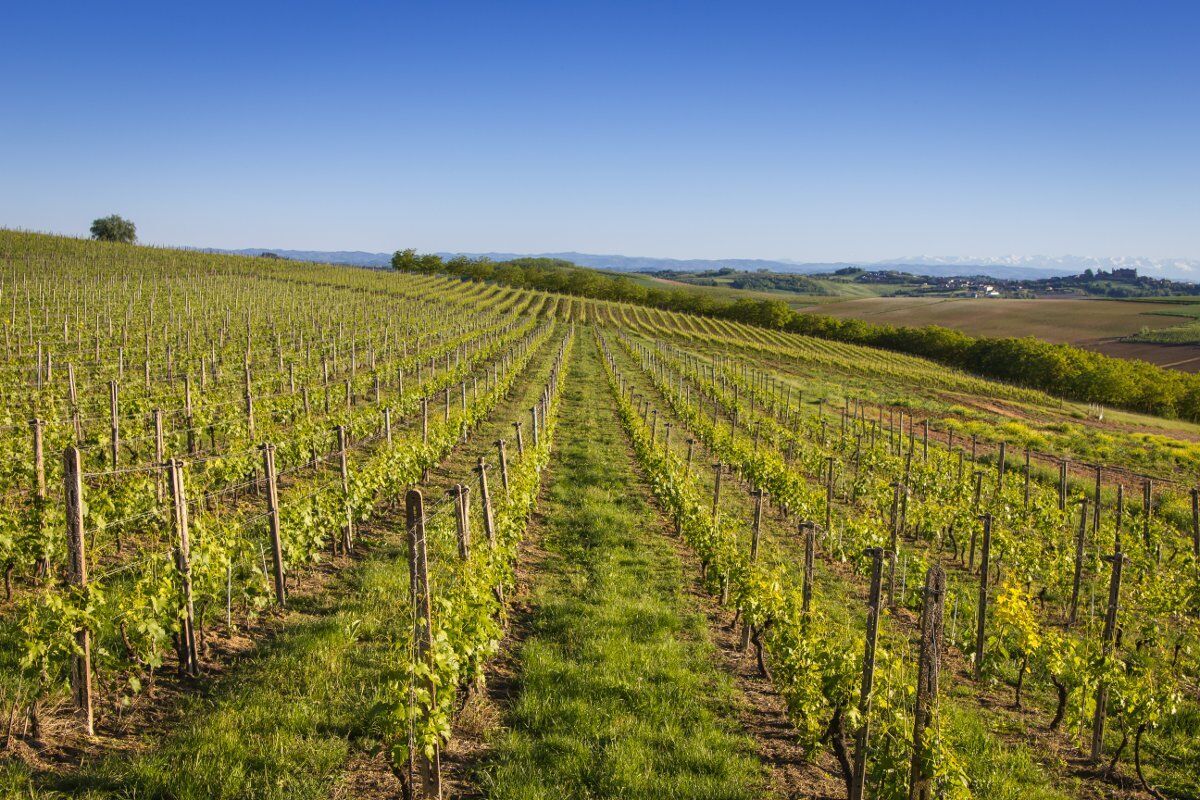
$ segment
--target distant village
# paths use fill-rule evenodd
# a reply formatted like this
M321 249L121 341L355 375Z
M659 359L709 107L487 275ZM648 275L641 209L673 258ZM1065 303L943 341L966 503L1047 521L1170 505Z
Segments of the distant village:
M986 276L933 276L916 274L900 270L867 270L856 267L846 267L831 273L821 274L780 273L763 270L751 272L728 268L698 272L659 270L646 273L657 277L692 285L727 286L734 289L793 292L799 294L828 296L842 293L837 284L869 284L881 287L880 293L897 296L942 296L992 298L1023 298L1081 296L1120 298L1192 295L1200 294L1200 288L1195 284L1139 275L1136 268L1115 268L1109 271L1087 269L1082 274L1038 279L1005 279Z
M1082 274L1031 280L1000 279L986 276L926 276L897 271L868 272L854 271L853 281L857 283L895 285L902 287L894 293L904 295L945 294L978 297L1029 298L1051 296L1071 296L1136 297L1186 295L1196 294L1197 288L1195 284L1139 275L1136 268L1115 268L1110 271L1087 269ZM849 270L838 271L850 275Z

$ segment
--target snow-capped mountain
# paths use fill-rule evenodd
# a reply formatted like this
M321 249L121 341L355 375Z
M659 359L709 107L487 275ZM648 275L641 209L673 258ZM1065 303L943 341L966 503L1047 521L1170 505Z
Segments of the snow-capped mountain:
M1127 269L1133 268L1143 275L1184 280L1200 280L1200 260L1188 259L1158 259L1143 257L1101 257L1068 255L1060 256L1029 256L1007 255L1003 256L909 256L877 262L876 266L890 265L907 266L921 265L955 267L1004 267L1053 271L1065 274L1078 274L1087 269L1110 271L1115 268Z

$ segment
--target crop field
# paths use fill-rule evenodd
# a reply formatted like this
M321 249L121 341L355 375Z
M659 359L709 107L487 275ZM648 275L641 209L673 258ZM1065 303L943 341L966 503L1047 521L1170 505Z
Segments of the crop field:
M1200 371L1200 350L1194 314L1198 306L1143 301L1072 298L1011 299L1001 298L895 297L876 297L844 300L796 307L801 310L883 324L912 326L939 325L977 336L1031 336L1053 342L1070 344L1121 358L1134 358L1190 372ZM1137 341L1123 342L1126 337Z
M903 355L693 315L441 277L107 244L0 230L0 309L6 348L0 367L0 566L0 797L27 798L920 798L1200 798L1200 426L1070 402ZM1104 337L1141 317L1147 303L1036 301L1005 325L979 310L1019 302L986 300L958 312L988 333Z

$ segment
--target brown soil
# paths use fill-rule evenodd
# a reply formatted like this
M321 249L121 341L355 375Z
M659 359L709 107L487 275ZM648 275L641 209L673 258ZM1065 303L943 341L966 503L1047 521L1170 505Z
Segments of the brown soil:
M1146 361L1159 366L1189 373L1200 372L1200 345L1181 345L1139 342L1128 342L1117 339L1103 339L1078 343L1080 347L1118 358Z

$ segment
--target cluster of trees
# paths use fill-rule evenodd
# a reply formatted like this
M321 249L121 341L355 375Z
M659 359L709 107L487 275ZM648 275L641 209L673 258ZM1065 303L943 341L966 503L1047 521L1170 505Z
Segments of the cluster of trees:
M1032 337L975 337L940 326L910 327L872 324L856 320L845 320L814 314L794 314L784 329L792 332L892 350L920 356L977 374L1084 402L1091 402L1167 416L1200 419L1200 376L1165 369L1146 362L1115 358L1063 344L1054 344Z
M136 227L133 222L118 215L113 214L107 217L99 218L93 221L90 230L92 238L101 241L118 242L130 244L136 242Z
M407 271L453 274L470 280L491 280L511 286L569 294L596 299L630 302L669 310L707 315L789 332L881 348L916 355L977 374L1076 400L1195 420L1200 418L1200 376L1164 369L1145 362L1119 359L1061 344L1053 344L1032 337L1016 338L974 337L940 326L914 327L883 325L797 312L781 300L723 300L696 290L651 288L625 277L609 276L559 259L525 258L501 262L460 257L444 260L436 255L418 255L412 249L395 253L392 267Z
M826 286L810 277L803 275L772 272L766 269L760 269L754 272L729 268L697 272L689 272L678 270L659 270L646 273L654 276L692 285L711 286L727 285L731 288L764 291L775 290L814 295L827 295L831 293Z

